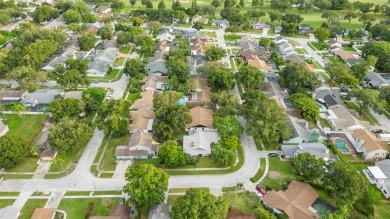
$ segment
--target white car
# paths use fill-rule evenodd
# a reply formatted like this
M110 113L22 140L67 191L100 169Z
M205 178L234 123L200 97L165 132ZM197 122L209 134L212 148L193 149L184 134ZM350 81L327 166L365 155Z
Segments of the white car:
M260 198L264 197L263 196L260 192L255 189L255 190L252 191L252 193L253 193Z

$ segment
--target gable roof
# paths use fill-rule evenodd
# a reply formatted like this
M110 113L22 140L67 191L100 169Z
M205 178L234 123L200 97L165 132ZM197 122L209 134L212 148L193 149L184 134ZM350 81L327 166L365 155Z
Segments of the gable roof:
M163 88L163 84L167 82L168 78L167 76L162 76L153 74L153 75L148 76L143 78L141 81L145 85L142 85L142 89L151 88L158 90L160 90Z
M160 59L162 60L157 60L153 62L149 62L146 67L146 69L149 75L155 73L160 73L165 74L167 73L167 69L165 64L165 60Z
M300 63L302 63L305 59L306 58L302 55L294 54L289 54L288 56L287 54L285 58L287 62Z
M203 126L208 128L212 128L213 119L212 116L212 110L207 108L201 107L195 107L191 109L190 110L190 114L192 118L192 122L185 127L187 128L191 128L199 126Z
M386 86L390 85L390 80L387 80L383 78L381 74L373 72L368 72L366 78L370 80L369 84L370 83L373 86L378 87L382 86Z
M36 208L32 216L31 215L31 219L52 219L55 213L56 208Z
M282 145L282 150L285 155L291 158L292 158L302 153L308 153L313 155L317 157L318 158L329 158L329 150L326 146L321 143L301 143L298 145Z
M145 109L140 109L142 110L131 111L130 114L132 122L131 123L129 126L129 129L142 129L150 131L152 130L152 127L149 127L149 124L153 122L153 121L156 117L154 111Z
M20 100L25 93L26 92L25 90L21 90L5 89L1 89L0 92L0 100L5 100L3 101L10 100L16 100L14 101Z
M268 83L263 83L261 86L261 91L265 93L268 97L281 97L286 99L290 96L289 95L287 91L282 91L279 84L271 82L266 82Z
M364 140L363 146L368 152L372 152L378 150L383 150L388 151L389 149L389 147L386 141L377 138L374 134L367 130L361 130L351 134L352 136L355 140L360 139Z
M352 54L345 51L341 49L337 50L336 51L335 49L334 54L342 59L342 60L347 61L350 59L354 59L355 58Z
M160 92L154 89L150 89L146 91L140 93L141 97L140 99L135 100L131 107L136 109L137 108L141 108L147 106L153 106L153 100L159 93Z
M248 65L258 68L259 70L263 70L269 72L271 72L273 70L272 66L269 65L264 61L256 57L257 58L248 60Z
M151 148L151 149L154 148L153 145L153 137L152 133L144 132L138 132L133 134L132 134L127 145L129 147L131 147L139 145Z
M320 218L312 211L308 209L315 201L319 196L315 191L309 184L300 182L293 180L289 185L287 191L277 191L273 190L269 192L264 196L263 201L272 208L276 208L282 211L291 219L307 219Z

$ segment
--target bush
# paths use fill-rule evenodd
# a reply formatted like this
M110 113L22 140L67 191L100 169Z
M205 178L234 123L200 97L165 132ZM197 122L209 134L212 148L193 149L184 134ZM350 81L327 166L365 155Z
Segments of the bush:
M95 203L92 201L91 201L88 206L85 216L85 219L91 218L90 217L92 214L95 208Z

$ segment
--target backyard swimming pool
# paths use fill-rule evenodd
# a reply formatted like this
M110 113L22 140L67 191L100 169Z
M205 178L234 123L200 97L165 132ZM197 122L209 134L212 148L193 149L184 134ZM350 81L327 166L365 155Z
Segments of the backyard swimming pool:
M345 146L345 142L344 141L340 139L336 139L335 142L336 147L343 152L348 153L349 151L349 149Z
M286 108L292 110L290 109L294 109L293 104L290 102L285 100L283 101L286 107Z

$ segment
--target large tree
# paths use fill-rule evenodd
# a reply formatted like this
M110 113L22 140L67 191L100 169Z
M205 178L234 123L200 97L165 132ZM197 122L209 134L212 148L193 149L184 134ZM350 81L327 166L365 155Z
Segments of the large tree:
M229 91L224 91L217 93L213 93L211 97L211 100L219 106L219 111L218 109L217 114L222 115L220 116L236 115L239 109L240 103L239 105L239 100L237 96L228 92Z
M333 83L341 85L351 85L356 86L358 85L358 81L352 74L350 69L346 64L342 63L328 63L325 69L329 76L332 82Z
M187 154L185 154L182 147L178 145L176 141L170 140L168 140L162 145L158 151L158 159L159 157L161 163L165 164L168 167L172 167L183 166L188 164L188 158Z
M244 66L242 66L236 74L236 78L238 82L239 82L247 88L252 89L258 88L264 81L264 73L263 73L257 68L252 66L246 65Z
M296 174L303 178L305 182L314 182L324 174L324 169L325 163L323 159L321 158L315 158L317 157L308 153L301 153L296 156L293 160L293 164Z
M192 188L187 190L185 195L178 198L171 210L170 215L173 219L193 218L206 219L225 219L227 216L228 206L226 202L221 198L217 198L209 193L208 189L196 188Z
M208 48L206 52L206 56L213 61L217 61L224 57L226 54L225 50L217 46L212 46Z
M97 110L97 109L103 102L105 98L106 90L103 88L94 87L90 87L83 91L82 95L82 99L84 102L86 111L91 112Z
M230 70L218 69L216 71L209 73L205 76L207 76L207 80L212 90L218 91L229 90L233 88L234 86L233 75Z
M73 152L85 145L86 145L89 140L92 136L93 131L91 126L81 121L78 121L74 119L68 118L64 118L54 126L53 126L51 131L48 137L48 142L52 148L60 152L60 153Z
M89 60L87 59L75 59L71 58L71 59L66 60L65 66L60 65L56 67L55 72L53 72L57 75L58 79L57 82L61 85L68 87L71 89L76 89L78 86L83 85L87 85L89 82L87 78L87 71L89 67Z
M111 40L113 36L113 29L112 25L108 24L107 25L103 27L98 30L98 34L101 38L103 40Z
M349 94L351 97L355 97L356 99L355 103L358 105L359 109L359 116L361 117L363 113L363 111L368 110L372 107L376 109L377 110L381 110L383 107L383 102L379 97L380 92L378 90L370 89L353 89Z
M37 71L31 66L27 66L21 65L21 66L14 68L7 74L6 79L10 81L10 80L14 80L17 81L22 89L26 89L31 92L37 89L38 87L38 83L41 82L45 81L47 78L47 73L42 71Z
M78 38L78 39L80 46L81 49L85 51L89 51L90 50L95 46L96 40L96 39L93 33L89 32L87 32Z
M20 137L10 135L6 135L1 137L0 138L0 168L10 168L15 166L23 161L28 154L30 145L29 144L26 140L20 138Z
M297 93L290 96L295 108L299 109L303 118L310 121L316 121L319 114L320 110L316 102L311 98L307 96L303 95L300 94L302 93Z
M321 82L316 75L308 70L303 64L289 63L288 63L284 69L280 72L281 82L285 84L292 93L294 93L304 91L311 91L321 84Z
M214 117L213 122L213 128L217 129L219 134L222 138L226 138L230 136L238 136L243 133L243 128L239 122L236 116L230 115L226 116L218 116Z
M373 42L366 43L363 48L363 50L362 48L363 54L366 58L369 55L373 55L379 58L375 66L377 68L381 71L388 72L390 72L390 62L387 60L390 60L390 42L382 41L371 41Z
M142 79L146 74L145 65L141 60L142 59L136 58L138 59L131 59L127 61L126 62L124 70L124 73L132 78Z
M130 114L129 110L130 104L127 100L118 99L120 100L110 99L102 103L98 109L98 115L96 119L97 127L102 130L107 134L113 133L118 135L122 135L128 132L129 114Z
M223 167L227 167L232 165L235 163L236 157L235 151L227 150L229 149L224 148L217 144L217 145L214 146L211 152L211 157L212 159L218 166Z
M68 10L62 15L65 20L67 24L74 23L78 23L82 20L82 16L81 15L78 11L70 9L71 10Z
M123 192L127 193L129 196L130 203L134 204L140 215L146 215L151 207L155 205L159 204L163 202L165 198L165 192L167 192L169 175L161 169L154 166L150 164L143 164L137 167L133 166L129 166L125 174L126 179L127 183L123 188Z
M381 88L380 91L379 97L383 100L386 101L387 104L390 104L390 86L385 86Z
M328 39L330 35L330 29L326 28L318 28L314 33L315 36L319 42L324 42L324 40Z
M290 138L291 134L291 130L286 121L286 115L280 107L276 103L274 100L270 100L267 95L257 90L253 90L243 95L243 101L244 101L241 112L243 116L247 121L246 131L247 133L264 141L265 142L277 142L281 140L285 140Z
M81 112L84 110L84 104L83 102L73 98L60 98L62 99L58 99L51 101L47 109L47 112L50 112L54 120L59 121L64 118L67 117L75 117Z

